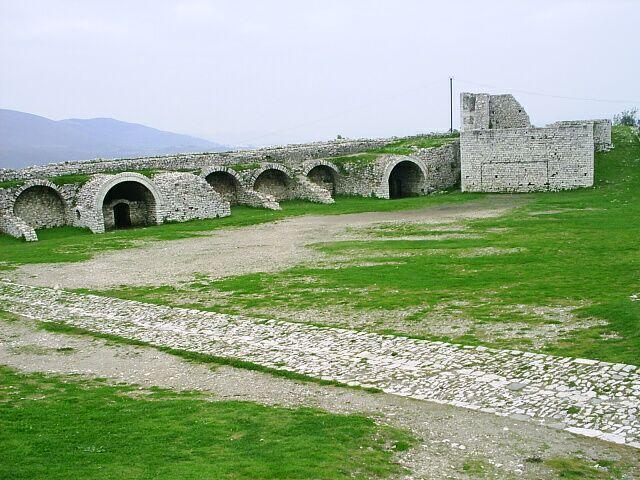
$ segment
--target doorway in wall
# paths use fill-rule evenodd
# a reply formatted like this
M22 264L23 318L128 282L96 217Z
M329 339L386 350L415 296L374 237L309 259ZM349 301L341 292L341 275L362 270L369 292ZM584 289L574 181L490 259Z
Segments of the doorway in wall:
M119 203L113 206L114 216L114 220L115 228L118 229L130 228L132 225L130 212L130 208L129 204L125 203Z
M422 172L418 165L411 161L402 161L395 166L391 172L388 179L389 187L389 198L393 199L406 197L424 194L424 186L425 180Z

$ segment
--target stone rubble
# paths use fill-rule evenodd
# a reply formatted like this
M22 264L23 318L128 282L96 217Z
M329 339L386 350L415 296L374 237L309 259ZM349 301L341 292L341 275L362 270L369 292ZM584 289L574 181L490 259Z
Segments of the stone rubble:
M575 359L511 350L500 350L479 346L466 346L332 328L184 309L68 292L62 290L0 282L0 300L2 308L16 314L42 321L61 321L76 327L143 341L155 345L248 361L262 366L289 371L355 386L378 388L388 393L462 407L521 420L526 420L590 437L640 448L640 369L635 365L615 364L588 359Z

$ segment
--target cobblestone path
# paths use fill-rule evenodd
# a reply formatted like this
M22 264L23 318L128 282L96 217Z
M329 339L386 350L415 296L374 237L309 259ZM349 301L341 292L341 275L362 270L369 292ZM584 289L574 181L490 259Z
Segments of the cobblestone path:
M0 307L11 312L42 321L62 321L73 326L175 348L248 361L264 366L296 372L323 379L339 381L353 386L376 387L388 393L453 405L523 420L529 420L584 435L640 448L640 369L636 366L480 347L464 346L333 328L324 328L272 320L262 320L71 293L61 290L0 282Z

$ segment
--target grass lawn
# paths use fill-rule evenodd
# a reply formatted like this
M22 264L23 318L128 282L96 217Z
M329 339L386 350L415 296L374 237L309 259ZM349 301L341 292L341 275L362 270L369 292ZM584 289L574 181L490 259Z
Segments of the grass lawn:
M368 239L317 245L321 249L338 257L334 266L302 266L271 274L251 274L214 281L202 277L181 288L120 288L102 294L161 303L186 303L195 308L245 313L329 311L332 325L354 327L347 319L366 313L373 319L358 326L367 330L462 343L520 349L640 365L640 137L625 127L614 129L614 150L596 155L596 187L555 193L535 193L524 207L502 217L464 222L462 232L424 225L407 224L367 230ZM467 197L462 194L446 194L427 201L458 201ZM400 321L388 322L379 318L396 316L400 311L410 311ZM336 204L336 210L348 210L355 198ZM467 323L456 331L448 327L461 319ZM316 323L328 323L315 314L306 316ZM420 199L405 200L415 206L419 206ZM379 201L359 200L372 207ZM455 234L435 240L424 237ZM215 293L224 293L217 304ZM379 207L400 205L386 202Z
M354 415L335 415L308 408L288 409L234 401L211 402L203 400L199 393L177 393L156 388L142 390L135 386L112 386L101 382L35 374L21 374L0 366L0 478L49 480L75 478L112 479L252 479L384 478L402 470L391 458L394 451L409 448L414 439L400 430L379 426L371 419Z
M448 192L429 196L390 200L356 197L339 197L334 204L327 205L301 201L287 201L281 203L282 211L276 211L240 206L234 206L230 217L167 224L136 229L112 231L104 234L96 235L85 229L66 227L38 230L39 241L28 243L23 240L0 234L0 270L9 269L21 264L40 263L74 262L87 260L97 253L105 251L129 248L139 245L143 242L162 240L172 240L197 236L205 232L226 228L253 225L306 214L323 215L379 211L395 211L412 209L441 204L459 202L478 198L481 194L463 194L459 192Z

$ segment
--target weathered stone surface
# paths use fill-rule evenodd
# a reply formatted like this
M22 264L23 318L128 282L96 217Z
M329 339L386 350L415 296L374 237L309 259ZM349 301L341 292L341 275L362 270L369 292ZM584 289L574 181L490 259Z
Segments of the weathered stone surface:
M461 121L462 129L460 141L461 159L461 187L463 191L482 192L524 192L568 189L593 186L594 177L594 149L605 150L611 147L611 128L609 120L597 120L558 122L543 128L532 128L528 116L521 105L510 95L497 95L461 93Z
M458 406L536 422L576 433L634 446L640 445L640 420L637 414L640 401L640 372L636 366L567 358L525 352L459 345L277 321L167 307L72 293L60 290L0 282L0 300L8 311L43 321L63 321L74 326L185 350L249 361L275 369L283 369L351 385L379 388L389 393ZM596 405L590 400L601 400Z
M165 202L163 210L165 215L162 221L185 221L195 219L203 219L230 216L230 204L201 177L186 172L168 172L155 175L152 180L162 194Z

